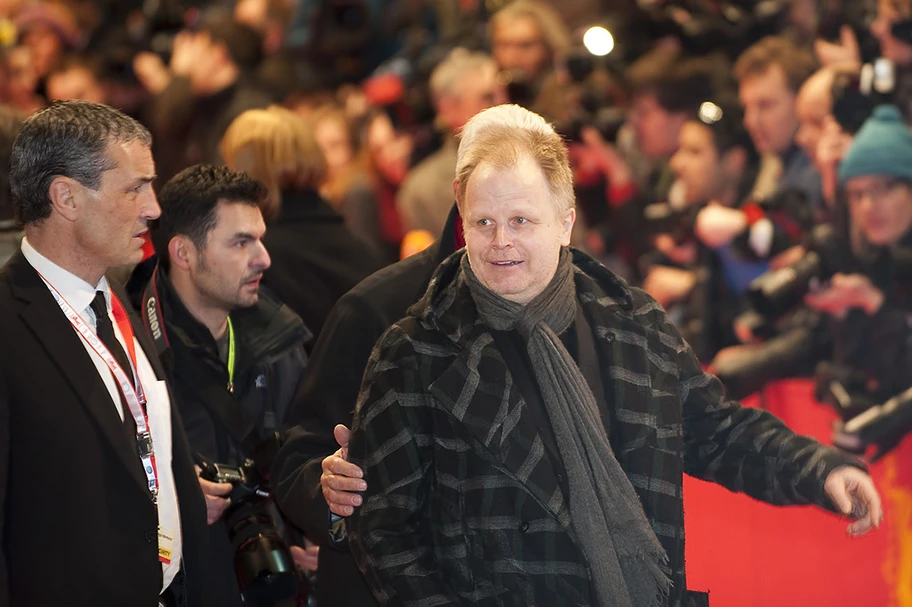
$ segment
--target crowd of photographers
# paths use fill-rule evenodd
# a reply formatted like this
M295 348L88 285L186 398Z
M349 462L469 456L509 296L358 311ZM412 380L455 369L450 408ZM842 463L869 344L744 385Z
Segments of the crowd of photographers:
M855 453L882 456L912 430L912 132L912 0L771 0L511 1L237 0L139 2L135 0L0 0L0 256L4 261L17 249L20 236L9 199L8 154L20 120L55 100L82 99L115 106L150 127L159 187L189 166L204 163L245 170L268 187L260 206L270 233L264 281L307 326L294 325L295 368L269 421L254 423L273 439L281 433L298 376L337 299L370 273L429 246L451 227L457 134L470 117L487 107L508 102L527 106L553 122L570 146L579 212L573 243L652 295L668 310L703 362L721 377L733 399L744 397L777 378L815 377L818 399L835 407L842 420L833 442ZM232 420L213 417L201 435L188 428L192 448L203 452L203 475L213 481L245 482L244 465L255 449L233 434ZM607 50L584 44L583 32L597 24L610 31ZM131 275L136 304L151 276L154 257ZM264 167L244 155L257 136L265 140ZM320 216L290 213L299 200L320 200ZM296 549L297 565L316 569L315 549ZM185 423L194 425L193 404L180 403ZM296 144L279 144L289 131L304 133ZM211 500L231 489L222 483L212 483ZM271 461L251 467L266 472Z

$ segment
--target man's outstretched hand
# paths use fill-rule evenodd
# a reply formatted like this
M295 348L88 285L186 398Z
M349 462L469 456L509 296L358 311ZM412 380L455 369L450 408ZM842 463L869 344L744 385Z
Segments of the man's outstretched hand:
M844 515L857 518L847 526L848 533L853 536L860 536L879 526L883 519L883 512L880 498L870 476L862 470L851 466L841 466L830 472L825 481L825 491L837 507Z

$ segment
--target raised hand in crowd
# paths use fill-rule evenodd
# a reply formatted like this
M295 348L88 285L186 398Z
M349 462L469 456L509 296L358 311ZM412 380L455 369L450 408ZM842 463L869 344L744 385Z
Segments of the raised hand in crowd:
M584 127L580 133L582 141L576 148L574 152L574 163L579 163L583 166L599 172L607 178L613 188L633 185L633 173L616 149L613 144L605 141L597 129L590 127Z
M695 236L708 247L717 248L728 244L748 227L747 217L743 211L726 207L716 202L712 202L698 213L695 225Z
M133 64L137 77L146 89L154 94L159 94L169 85L173 77L183 77L188 79L195 94L202 97L216 93L232 83L237 78L237 68L229 58L224 45L215 43L207 32L182 31L175 37L170 65L166 66L159 55L148 52L139 53L135 58Z
M696 272L667 266L653 266L644 280L643 288L665 308L683 299L689 294L696 284Z
M654 242L656 249L670 260L676 264L684 266L690 265L696 262L697 254L696 243L692 240L688 240L683 243L677 243L673 237L667 234L658 234Z
M814 44L814 50L817 57L821 64L825 66L829 66L839 64L853 64L860 65L861 59L861 55L857 38L852 28L845 24L840 30L840 38L839 42L830 42L820 39L816 40Z
M322 491L331 512L339 516L348 516L352 514L355 506L361 506L362 498L359 493L367 489L366 483L363 479L363 472L360 467L348 462L348 445L351 433L348 428L341 424L334 427L334 436L340 447L337 451L323 460L322 466L323 472L320 479Z
M835 274L827 287L805 296L805 303L811 307L829 314L837 318L843 318L852 309L861 309L869 315L875 314L883 304L885 296L883 292L876 288L867 277L861 274Z

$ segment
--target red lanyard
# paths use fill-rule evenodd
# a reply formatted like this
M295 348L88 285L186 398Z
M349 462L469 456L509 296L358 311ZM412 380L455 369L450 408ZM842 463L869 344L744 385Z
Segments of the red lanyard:
M153 443L148 417L144 408L146 400L137 369L134 334L125 309L114 293L110 292L114 316L128 349L136 389L131 383L125 371L98 337L56 289L38 272L49 288L55 300L75 330L107 365L120 389L136 427L136 442L153 501L157 501L159 486Z

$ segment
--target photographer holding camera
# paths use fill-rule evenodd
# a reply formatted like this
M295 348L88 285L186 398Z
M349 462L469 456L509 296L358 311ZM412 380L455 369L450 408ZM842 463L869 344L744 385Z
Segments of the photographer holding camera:
M862 373L872 394L882 401L901 394L912 386L912 304L909 269L912 249L912 137L896 106L879 106L857 134L839 168L839 177L848 207L855 271L836 272L824 287L813 291L804 298L808 306L828 314L834 344L835 364L851 368ZM863 432L864 424L848 422L845 429L862 443L880 443L884 440L896 440L912 426L898 427L899 416L880 424L879 432ZM849 443L848 437L838 437Z
M719 348L731 342L731 320L739 305L738 299L749 281L765 269L765 263L739 255L730 245L714 249L701 243L695 231L696 218L707 208L737 209L745 199L755 176L758 158L742 122L742 113L733 95L720 95L713 101L705 101L694 108L680 132L678 150L671 159L670 165L675 175L677 196L668 202L647 206L645 213L648 231L655 235L656 251L640 259L645 273L644 289L670 310L677 323L702 358L707 359Z
M273 605L276 598L296 595L299 584L295 564L316 569L316 554L295 546L289 551L283 543L283 525L268 497L268 472L280 444L280 432L306 362L303 345L311 336L299 317L259 286L271 260L261 241L266 229L259 206L267 197L266 187L244 174L221 167L195 165L174 176L161 191L162 218L152 232L159 263L144 293L142 309L147 328L170 375L172 389L191 447L203 469L199 481L207 502L212 557L209 572L218 582L218 596L208 597L211 605Z

